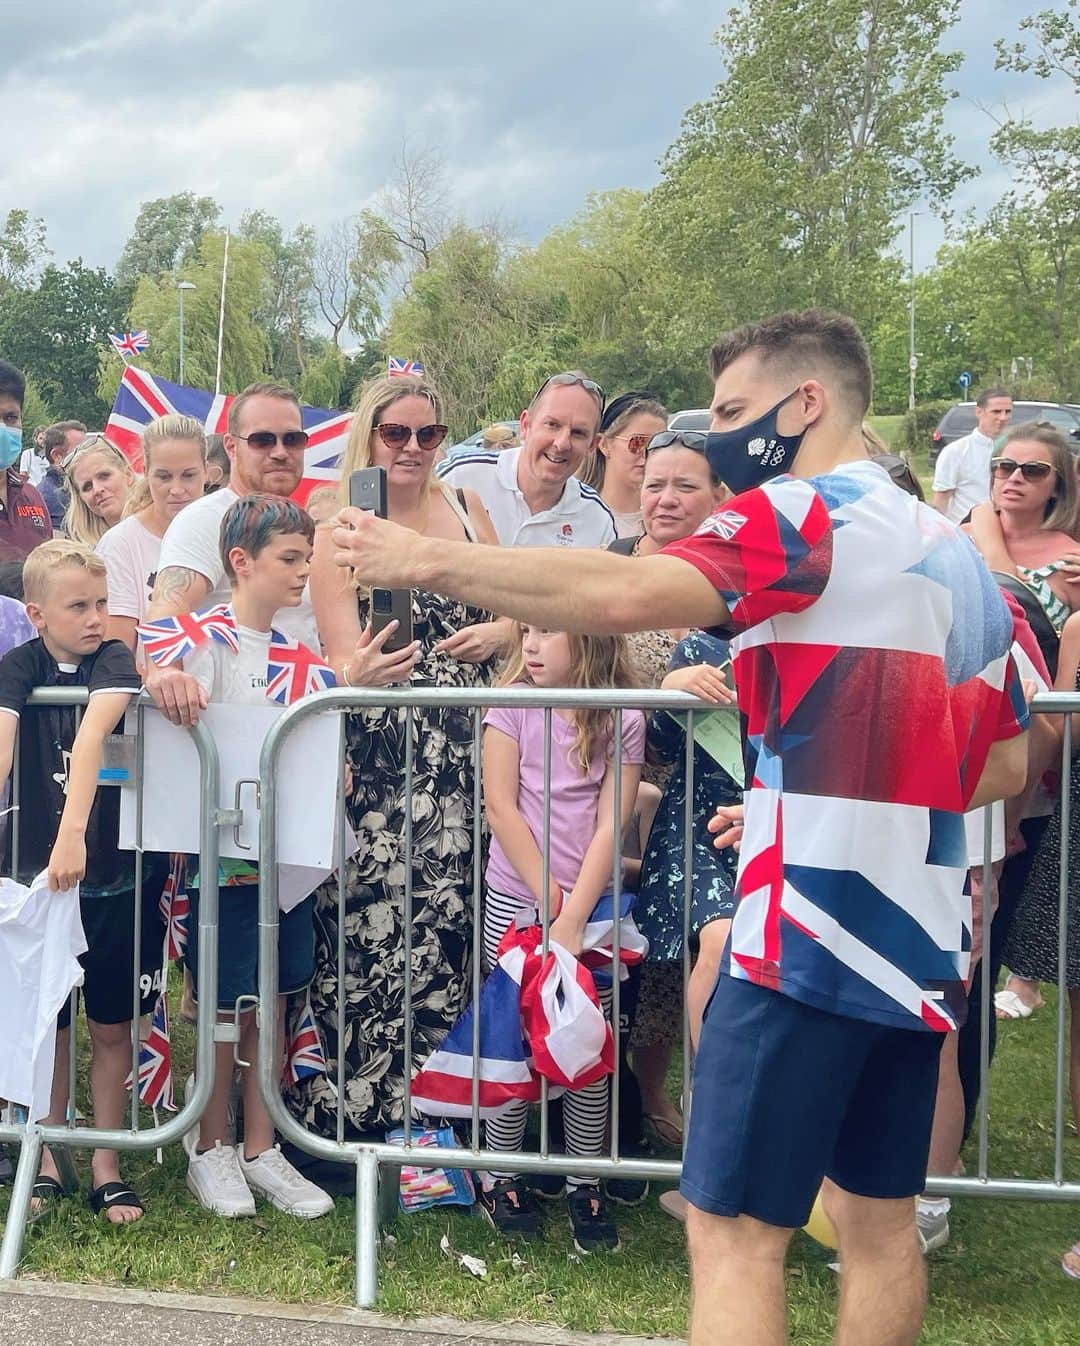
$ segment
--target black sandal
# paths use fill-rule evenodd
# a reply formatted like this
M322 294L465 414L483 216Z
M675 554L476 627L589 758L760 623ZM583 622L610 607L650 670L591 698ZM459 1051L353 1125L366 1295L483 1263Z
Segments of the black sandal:
M61 1183L49 1176L39 1176L34 1182L31 1193L31 1201L36 1200L40 1203L36 1210L31 1207L28 1214L28 1221L33 1222L43 1218L54 1210L58 1202L65 1194Z
M143 1204L133 1189L121 1181L113 1180L92 1189L88 1195L88 1203L94 1214L99 1214L116 1206L136 1207L140 1212L144 1212ZM125 1221L124 1223L134 1223L137 1221Z

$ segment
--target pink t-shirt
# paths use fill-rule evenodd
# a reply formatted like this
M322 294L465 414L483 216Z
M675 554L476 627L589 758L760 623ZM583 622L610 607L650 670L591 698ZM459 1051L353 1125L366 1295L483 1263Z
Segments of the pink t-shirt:
M608 763L606 754L596 754L585 776L573 752L576 727L556 711L551 716L552 732L550 820L550 863L552 876L563 890L570 892L578 878L585 854L598 828L598 799ZM543 849L545 716L542 708L497 708L487 711L483 724L512 738L519 746L519 783L517 805L539 848ZM489 887L500 893L533 901L530 892L493 836L485 878ZM622 759L625 764L638 765L644 762L645 720L641 710L623 711Z

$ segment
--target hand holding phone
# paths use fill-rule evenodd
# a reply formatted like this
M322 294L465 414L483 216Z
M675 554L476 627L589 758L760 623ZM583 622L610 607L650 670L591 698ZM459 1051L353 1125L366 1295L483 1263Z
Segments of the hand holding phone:
M387 627L391 621L397 621L398 627L388 638L382 648L388 653L402 651L413 643L411 589L396 590L380 588L371 590L371 624L375 636ZM386 470L379 465L353 471L349 478L349 499L352 506L372 512L381 518L386 518L388 507Z

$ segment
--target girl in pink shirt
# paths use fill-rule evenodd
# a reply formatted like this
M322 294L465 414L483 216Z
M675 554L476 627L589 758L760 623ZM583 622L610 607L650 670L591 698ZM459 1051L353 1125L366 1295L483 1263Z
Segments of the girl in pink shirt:
M615 847L633 813L644 755L645 719L639 710L623 712L618 832L615 827L614 712L603 707L551 712L550 802L550 878L545 891L543 877L545 710L538 708L495 708L486 713L483 755L485 809L492 837L487 869L483 934L486 963L492 967L505 929L523 912L550 915L550 938L575 955L580 953L584 928L597 901L611 889ZM526 625L518 628L518 640L501 685L601 689L633 686L635 681L624 638L570 635ZM608 1123L609 1086L606 1078L563 1097L567 1153L584 1157L600 1156ZM494 1227L503 1233L536 1236L540 1218L525 1184L517 1174L481 1174L480 1206ZM567 1178L569 1218L579 1252L618 1248L618 1237L595 1179ZM528 1106L523 1101L487 1123L487 1145L498 1150L519 1151L524 1143ZM610 1011L610 988L597 988L606 1013Z

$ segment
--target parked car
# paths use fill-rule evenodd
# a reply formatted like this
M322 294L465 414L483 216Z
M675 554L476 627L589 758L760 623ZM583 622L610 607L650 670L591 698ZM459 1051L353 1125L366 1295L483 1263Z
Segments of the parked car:
M674 430L695 430L704 432L709 430L711 421L711 414L709 408L682 410L671 415L668 424L668 428Z
M1078 442L1076 447L1080 452L1080 408L1066 404L1026 401L1013 402L1012 423L1034 420L1048 422ZM971 433L976 427L975 402L965 402L954 405L943 416L932 434L929 455L930 464L934 465L942 449L948 444Z

